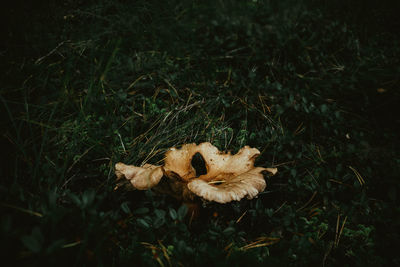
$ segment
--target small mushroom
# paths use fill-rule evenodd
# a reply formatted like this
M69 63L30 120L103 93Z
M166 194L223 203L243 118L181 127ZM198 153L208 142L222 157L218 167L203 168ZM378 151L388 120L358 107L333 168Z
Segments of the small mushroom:
M149 189L153 187L159 183L163 175L162 167L149 164L146 164L142 167L138 167L130 165L126 165L122 163L117 163L115 166L115 172L118 180L124 177L129 180L133 187L140 190L144 190Z
M157 185L164 174L168 179L171 190L175 192L170 195L179 196L185 201L192 200L194 196L198 196L206 200L221 203L227 203L231 201L238 201L245 197L251 199L264 190L267 185L262 173L267 172L273 175L277 172L277 168L272 168L254 167L255 158L261 153L257 149L246 146L239 150L237 154L223 153L210 143L206 142L198 145L194 144L185 144L179 149L173 147L165 154L164 165L163 167L147 164L142 167L129 166L122 163L117 163L116 168L116 173L118 178L125 176L135 188L142 190L150 188ZM198 162L205 165L196 168L194 162Z

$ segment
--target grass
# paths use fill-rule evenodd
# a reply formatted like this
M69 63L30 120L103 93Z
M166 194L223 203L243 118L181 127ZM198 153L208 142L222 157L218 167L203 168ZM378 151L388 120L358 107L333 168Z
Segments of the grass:
M205 266L279 265L328 266L399 265L400 259L395 249L399 237L399 136L400 122L398 118L400 52L396 3L365 1L351 5L346 1L327 2L307 1L134 1L105 1L93 2L68 1L61 5L55 0L12 8L2 16L8 26L3 34L8 40L1 50L1 134L2 160L0 193L1 219L1 249L3 256L15 265L65 264L76 265ZM204 203L198 218L189 220L185 206L171 198L148 191L115 190L114 164L119 161L129 164L160 164L167 148L185 143L210 141L221 150L236 151L246 144L262 151L255 165L278 168L278 175L267 179L267 189L256 199L225 204Z

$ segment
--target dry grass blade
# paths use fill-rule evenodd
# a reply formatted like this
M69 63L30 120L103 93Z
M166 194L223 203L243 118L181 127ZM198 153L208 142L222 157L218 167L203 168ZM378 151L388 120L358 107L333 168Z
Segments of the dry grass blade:
M2 206L14 209L25 213L39 217L43 217L43 215L41 213L33 211L19 207L12 205L4 203L1 203Z
M359 172L353 167L352 166L348 166L354 173L360 184L362 187L365 183L365 181Z
M336 183L350 188L352 188L354 187L350 185L334 179L329 179L330 182Z
M224 249L224 251L227 251L228 252L226 256L226 258L229 258L233 250L233 247L234 243L232 242L228 244Z
M334 243L335 247L337 246L337 242L339 230L340 216L340 214L338 214L337 219L335 234L335 239Z
M67 172L68 174L72 169L82 158L83 157L91 150L96 146L94 145L90 147L80 155L77 158L68 169Z
M151 150L143 161L142 164L142 165L146 164L149 160L157 155L161 152L163 151L161 149L157 149L156 151L156 146L153 146Z
M229 243L224 249L226 251L227 251L233 246L233 242Z
M274 237L259 237L253 242L244 246L239 248L239 250L243 250L245 251L250 249L272 245L280 241L280 238Z
M293 134L296 135L300 134L301 133L305 130L305 127L303 127L304 122L301 122L296 129Z
M154 245L150 243L145 242L141 242L141 244L145 246L146 248L151 249L154 259L158 262L160 266L164 267L165 266L161 259L160 258L157 253L157 251L163 250Z
M236 223L239 223L242 219L247 213L247 209L236 221Z
M148 75L142 75L140 76L134 81L130 84L126 90L127 91L134 87L136 83L143 79L143 78L147 76Z
M37 65L40 64L43 60L55 53L56 53L58 49L66 43L72 42L69 40L65 40L60 43L53 49L44 56L41 57L35 61L36 66Z
M82 243L83 242L79 240L79 241L74 242L63 245L62 248L68 248L76 246Z
M340 214L338 214L337 219L336 229L335 233L335 237L334 246L337 247L339 243L341 235L343 231L345 224L347 220L347 215L344 219L340 227Z
M278 211L279 213L279 209L280 210L286 205L287 201L284 201L279 208L274 211L273 214L277 213Z
M266 113L266 109L267 109L269 114L271 114L271 110L269 106L263 102L265 101L262 99L266 97L259 94L259 96L258 94L259 98L263 111L264 115Z
M343 221L339 234L337 239L337 243L336 246L338 246L340 239L341 236L346 222L347 220L347 215Z
M162 250L164 257L167 259L169 266L172 266L170 256L169 258L168 249L162 244L161 240L158 240L158 242Z
M167 84L174 92L179 99L179 94L176 88L175 87L169 80L165 79L164 80Z
M121 135L117 132L117 134L121 143L123 149L125 154L126 154L126 148L123 142Z
M310 204L312 200L313 200L317 193L317 191L315 191L311 197L303 206L296 210L296 212L298 212L308 206L309 202Z
M319 146L316 146L316 151L320 160L322 160L320 161L325 163L325 161L322 156Z
M319 208L312 208L309 213L310 214L309 217L311 218L319 214Z
M274 163L272 167L277 167L287 165L296 163L296 161L294 160L286 162L275 164Z

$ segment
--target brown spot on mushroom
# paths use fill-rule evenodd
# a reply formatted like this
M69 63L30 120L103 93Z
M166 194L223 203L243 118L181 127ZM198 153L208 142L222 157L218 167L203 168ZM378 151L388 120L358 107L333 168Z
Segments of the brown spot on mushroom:
M194 154L191 160L191 164L194 169L195 169L196 177L207 174L207 167L203 157L201 154L201 153L198 152Z

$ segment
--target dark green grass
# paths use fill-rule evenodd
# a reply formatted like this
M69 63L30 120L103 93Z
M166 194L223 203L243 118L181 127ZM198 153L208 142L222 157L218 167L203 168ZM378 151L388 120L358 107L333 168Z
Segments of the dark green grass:
M329 266L397 265L400 261L395 249L399 237L399 138L400 122L397 116L399 97L400 50L396 16L397 4L382 0L378 5L369 0L351 5L346 2L288 1L102 1L94 3L44 1L39 4L12 8L3 17L7 26L3 34L8 40L1 50L1 146L2 150L1 187L1 252L16 265L66 264L71 265L206 266L280 265ZM278 174L267 179L267 189L258 198L224 205L204 202L199 217L190 222L185 207L174 199L150 192L115 190L114 164L119 161L137 165L147 163L160 164L167 148L185 143L210 141L221 150L236 151L246 144L262 151L255 165L278 168Z

